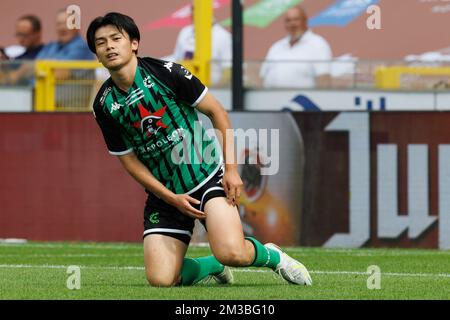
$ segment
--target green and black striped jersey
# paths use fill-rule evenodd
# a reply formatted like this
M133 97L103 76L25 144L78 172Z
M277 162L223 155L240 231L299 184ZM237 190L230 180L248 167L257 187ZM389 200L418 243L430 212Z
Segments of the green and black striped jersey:
M195 191L217 172L221 164L222 158L215 142L207 134L199 121L196 106L204 97L208 89L193 75L181 65L171 62L150 58L138 58L138 65L133 85L125 92L115 85L111 78L105 81L94 102L93 108L95 118L102 131L109 152L113 155L124 155L133 151L140 160L162 184L175 193L191 193Z

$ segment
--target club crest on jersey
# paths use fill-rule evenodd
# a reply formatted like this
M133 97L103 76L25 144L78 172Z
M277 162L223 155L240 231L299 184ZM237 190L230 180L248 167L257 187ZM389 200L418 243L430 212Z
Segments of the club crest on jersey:
M139 109L141 117L141 120L133 123L134 127L142 130L142 133L148 138L155 134L162 128L164 129L168 127L167 125L162 122L162 117L164 116L167 106L165 106L153 113L151 113L140 104L139 105Z
M143 81L144 86L148 88L152 88L155 84L151 81L151 77L149 76L147 76Z

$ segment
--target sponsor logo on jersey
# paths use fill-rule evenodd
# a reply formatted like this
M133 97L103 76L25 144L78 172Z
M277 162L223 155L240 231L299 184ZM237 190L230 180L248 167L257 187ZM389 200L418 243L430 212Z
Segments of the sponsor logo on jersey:
M106 98L109 93L112 89L111 85L110 87L107 87L103 93L100 99L100 105L103 106Z
M181 68L184 74L184 77L188 79L189 80L191 80L193 75L192 76L192 72L191 74L190 71L185 68L182 65Z
M143 153L150 152L166 152L167 150L172 148L186 138L186 133L184 128L178 128L167 135L159 138L156 142L150 145L144 146L140 148L139 152Z
M141 120L133 123L133 127L141 129L143 134L145 134L148 139L153 135L157 133L161 128L168 128L168 126L162 122L162 117L163 117L168 106L165 106L153 113L151 113L140 104L139 109L141 117Z

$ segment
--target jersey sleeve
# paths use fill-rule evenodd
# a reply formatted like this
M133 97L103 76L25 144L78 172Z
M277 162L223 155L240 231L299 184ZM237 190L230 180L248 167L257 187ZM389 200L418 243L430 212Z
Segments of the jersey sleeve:
M196 107L206 94L208 89L200 80L183 66L177 63L170 61L165 61L149 57L144 58L139 58L139 61L148 69L172 91L176 99L181 101L193 107Z
M125 139L122 134L122 130L118 124L109 116L105 113L100 103L95 102L93 110L96 121L100 128L102 133L108 150L110 154L118 156L127 154L132 152L133 148L130 142Z
M179 64L173 63L172 77L174 82L174 92L178 99L192 106L192 107L196 107L206 94L208 89L199 79L183 66Z

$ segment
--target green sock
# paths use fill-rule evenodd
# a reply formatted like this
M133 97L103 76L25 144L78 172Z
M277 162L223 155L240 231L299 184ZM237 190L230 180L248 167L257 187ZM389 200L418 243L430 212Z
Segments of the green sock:
M185 285L187 286L192 285L200 281L210 275L217 274L224 270L224 266L212 255L211 256L196 258L184 258L183 266L181 272L181 285Z
M280 261L280 256L278 252L272 249L266 247L259 241L252 237L244 237L248 240L254 245L255 251L255 256L254 260L250 266L259 267L268 267L272 269L276 268Z

